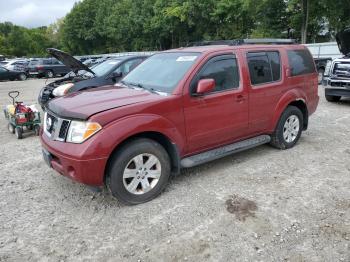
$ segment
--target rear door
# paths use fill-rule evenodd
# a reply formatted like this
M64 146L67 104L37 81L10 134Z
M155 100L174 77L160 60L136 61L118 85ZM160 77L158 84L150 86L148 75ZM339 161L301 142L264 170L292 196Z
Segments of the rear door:
M249 79L247 84L249 87L249 110L250 114L249 119L249 129L251 134L256 134L266 132L270 125L276 105L284 91L284 74L283 76L281 53L279 50L250 50L245 52L245 58L249 74Z
M187 140L187 149L188 153L194 153L222 145L241 137L247 131L248 123L248 106L247 91L243 87L242 81L240 81L240 70L236 55L231 53L229 54L216 55L209 58L192 79L189 85L185 88L187 92L184 96L184 110ZM200 79L215 79L216 85L214 91L197 97L196 90L197 84Z

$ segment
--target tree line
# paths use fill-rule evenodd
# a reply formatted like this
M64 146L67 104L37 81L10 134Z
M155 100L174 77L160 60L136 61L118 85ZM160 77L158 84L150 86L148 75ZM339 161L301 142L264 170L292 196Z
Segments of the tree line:
M19 56L44 56L46 47L56 47L77 55L130 51L163 50L186 45L190 42L202 40L249 38L267 37L272 38L294 38L301 42L324 42L333 39L335 33L350 25L350 0L339 0L335 1L323 0L181 0L85 0L76 3L72 9L66 16L50 26L31 29L17 26L10 23L0 23L0 54Z

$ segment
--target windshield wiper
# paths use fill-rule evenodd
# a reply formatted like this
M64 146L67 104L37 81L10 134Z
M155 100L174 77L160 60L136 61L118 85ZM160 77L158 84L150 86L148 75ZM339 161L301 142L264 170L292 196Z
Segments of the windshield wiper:
M153 93L156 93L156 90L154 88L150 88L146 87L140 83L135 83L129 82L130 85L143 89L149 91Z
M126 87L134 89L130 83L122 80L123 81L118 82L120 83L126 86Z
M154 93L160 95L167 95L167 93L161 92L151 87L146 87L140 83L136 83L121 81L121 83L127 85L127 86L129 85L137 87L148 91L152 93Z

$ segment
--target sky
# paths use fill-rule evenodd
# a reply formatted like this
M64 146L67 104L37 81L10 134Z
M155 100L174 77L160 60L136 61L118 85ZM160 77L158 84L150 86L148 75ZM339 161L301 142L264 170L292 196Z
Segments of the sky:
M70 11L74 4L77 0L0 0L0 22L10 21L14 24L24 26L30 28L49 25L54 22L59 18L63 17Z

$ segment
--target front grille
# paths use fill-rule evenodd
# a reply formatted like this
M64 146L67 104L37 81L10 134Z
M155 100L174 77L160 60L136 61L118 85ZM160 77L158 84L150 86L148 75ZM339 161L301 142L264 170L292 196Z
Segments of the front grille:
M350 82L333 82L333 80L330 84L331 86L336 87L343 87L350 88Z
M350 63L346 62L338 62L334 64L333 71L333 75L338 76L336 77L346 78L350 78Z
M70 122L67 120L63 120L61 126L58 137L61 139L65 139L67 134Z
M65 141L67 133L69 128L70 122L70 120L60 118L55 115L51 113L45 113L44 126L44 130L47 136L54 140L61 141Z

